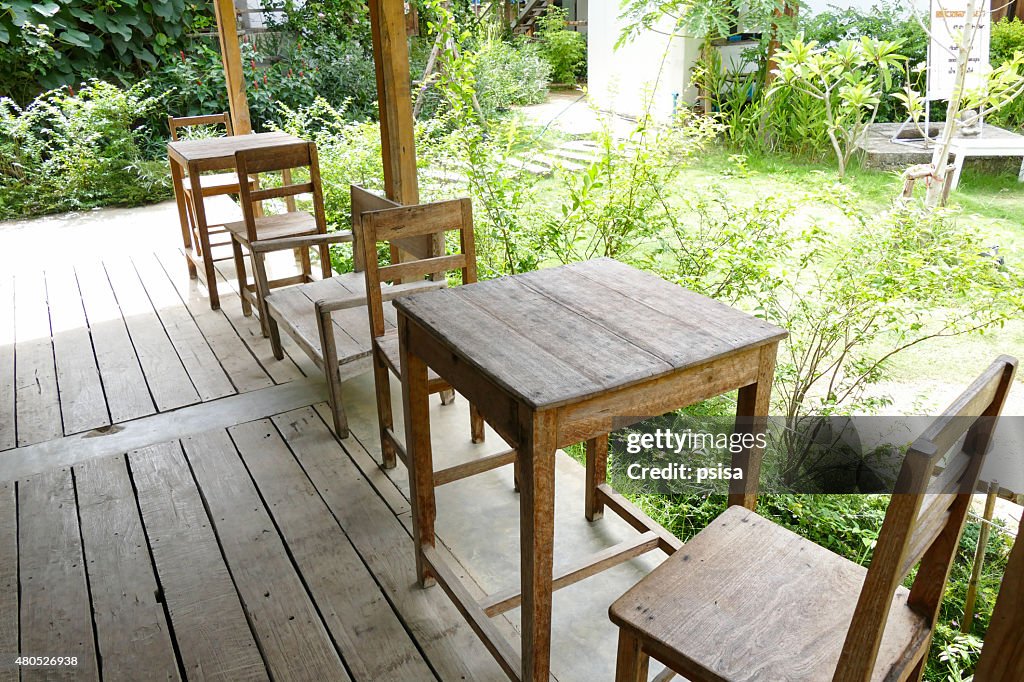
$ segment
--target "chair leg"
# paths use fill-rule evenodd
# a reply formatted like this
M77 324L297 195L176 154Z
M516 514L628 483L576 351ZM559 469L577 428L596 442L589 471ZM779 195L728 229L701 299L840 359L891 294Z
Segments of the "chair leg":
M236 273L236 277L240 295L242 308L244 316L248 317L252 315L252 307L246 295L245 290L248 279L246 272L244 256L241 245L232 234L232 244Z
M256 300L256 306L259 312L259 317L262 334L265 337L269 337L270 333L267 321L268 316L263 292L268 291L269 287L266 270L264 254L250 251L250 257L256 283L254 295Z
M393 416L391 402L390 379L390 371L380 354L375 350L373 364L377 403L379 428L382 456L382 466L386 469L394 468L397 463L395 450L387 434L388 429L393 432Z
M341 383L337 362L331 366L325 366L325 375L328 385L328 397L333 417L333 421L336 435L342 439L348 438L350 432L342 398Z
M514 492L519 492L520 490L521 470L519 456L517 451L513 464L514 482Z
M276 360L283 360L284 355L279 328L277 322L273 317L268 315L268 325L270 333L270 340L274 356Z
M296 250L296 258L301 267L302 273L306 281L312 281L312 269L310 255L308 249L304 248L300 248Z
M615 682L646 682L648 678L648 672L649 656L642 651L640 641L631 634L620 628L618 644Z
M329 246L325 245L320 245L319 250L322 279L330 279L333 275L331 264Z
M474 404L470 404L470 415L471 437L472 442L477 444L485 442L485 425L482 416Z
M449 405L454 403L455 397L455 393L453 389L446 389L439 392L441 403L443 405Z
M603 517L604 506L597 494L598 486L606 482L608 446L608 439L606 435L586 441L586 487L585 514L588 521L594 521Z

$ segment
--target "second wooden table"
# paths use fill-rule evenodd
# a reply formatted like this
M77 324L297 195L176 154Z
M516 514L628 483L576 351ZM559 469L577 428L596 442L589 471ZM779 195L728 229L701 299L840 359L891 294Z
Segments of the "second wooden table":
M283 132L271 132L246 135L175 141L168 144L168 156L181 227L185 257L191 278L195 278L200 267L209 292L210 304L213 309L219 309L219 297L213 260L210 256L210 244L207 220L200 177L203 172L234 169L235 163L234 153L241 150L258 149L284 144L301 143L301 139ZM184 183L186 179L190 184L194 206L198 244L193 243L188 212L184 196Z
M424 586L436 578L512 680L545 680L549 679L552 591L658 546L669 554L682 544L605 483L606 434L625 423L660 414L739 388L737 416L767 416L777 346L785 330L610 259L602 259L397 299L407 446L418 574ZM427 393L428 366L472 402L492 427L518 451L520 470L521 592L474 599L434 549L436 513ZM572 564L569 570L553 576L555 449L588 440L587 516L596 519L606 505L643 533L639 538ZM744 468L744 480L731 482L730 502L754 508L761 452L750 448L735 455L732 465ZM489 617L522 604L522 657L497 632ZM738 428L753 429L751 419L737 420Z

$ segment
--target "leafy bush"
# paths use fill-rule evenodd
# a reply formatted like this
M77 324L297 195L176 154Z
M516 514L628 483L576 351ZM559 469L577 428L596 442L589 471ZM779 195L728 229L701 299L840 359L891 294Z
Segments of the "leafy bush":
M574 84L585 67L586 61L586 38L580 33L572 30L566 25L568 13L566 9L551 5L546 12L536 20L537 26L536 34L539 39L542 53L551 66L552 77L556 83Z
M372 59L360 44L355 42L308 45L287 40L255 41L243 36L241 47L251 121L255 130L260 131L285 123L285 110L296 110L313 104L317 97L321 97L350 119L367 119L376 115L376 81ZM198 40L155 70L150 79L152 90L165 92L166 110L155 113L146 125L152 136L146 143L146 153L156 159L163 154L167 135L165 115L190 116L229 110L220 53L212 42Z
M164 161L146 161L141 149L148 132L138 123L163 107L162 97L149 96L149 86L144 83L125 90L106 82L94 80L84 85L80 91L63 88L44 93L23 109L9 98L0 98L0 217L22 217L29 214L78 209L107 205L131 205L163 199L171 195Z
M892 88L893 76L905 62L907 58L897 53L901 43L863 37L858 41L844 40L829 48L822 48L814 41L806 42L799 37L789 41L776 56L778 67L776 72L779 84L818 100L822 103L827 126L826 131L836 156L840 178L844 175L850 160L857 149L856 144L870 125L874 123L886 94Z
M564 263L604 256L622 259L643 259L652 239L668 228L675 219L676 207L668 200L670 183L677 177L686 163L703 149L718 134L720 127L710 118L693 116L682 110L672 125L660 126L642 117L628 139L617 139L607 124L599 134L600 154L586 169L577 173L567 172L559 176L561 194L565 197L560 207L544 220L539 233L540 240L551 256Z
M475 51L474 59L475 65L474 71L479 101L486 117L490 118L497 113L518 105L536 104L544 101L551 72L551 67L536 44L521 40L509 43L495 37L489 37L481 42Z
M132 0L110 0L100 3L83 0L0 0L0 90L22 106L42 91L65 85L75 85L92 76L129 83L177 52L185 43L187 33L208 28L214 21L207 4L192 0L154 0L147 2Z
M1024 52L1024 22L1017 18L1011 19L1007 17L992 25L991 31L990 54L990 61L993 66L1013 60L1015 52Z
M992 26L990 61L994 67L1012 61L1016 53L1024 53L1024 22L1017 18L1011 19L1005 18ZM1024 96L1019 96L992 114L989 119L992 123L1006 127L1019 129L1024 128Z
M829 10L807 17L800 17L800 27L806 40L816 40L822 47L832 48L845 40L876 39L900 44L900 53L907 57L907 64L910 68L909 79L907 70L897 70L892 75L892 82L885 94L902 91L907 85L919 91L923 90L924 71L915 70L916 66L925 63L927 59L928 37L910 13L906 4L897 0L882 0L867 9L852 7L831 6ZM892 101L884 97L878 112L878 121L903 121L906 114Z
M310 44L319 43L359 42L364 49L370 49L370 29L367 3L360 0L309 0L297 2L293 0L264 0L262 4L267 10L277 10L284 19L279 25L274 26ZM273 25L275 14L267 14L268 18Z

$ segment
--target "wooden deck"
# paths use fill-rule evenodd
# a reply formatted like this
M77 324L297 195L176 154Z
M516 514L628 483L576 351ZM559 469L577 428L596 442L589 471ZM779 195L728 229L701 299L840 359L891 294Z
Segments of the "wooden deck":
M86 245L110 238L109 226L87 213L74 228L77 247L58 268L31 268L31 246L44 250L53 230L44 223L31 232L0 226L0 252L15 264L0 279L0 548L0 682L19 680L13 656L75 656L77 666L21 668L20 679L160 679L505 680L497 665L441 590L416 587L405 468L380 471L372 380L364 375L345 386L352 437L339 442L330 430L323 383L307 358L291 346L285 361L275 361L256 321L242 317L232 281L224 280L221 311L209 310L203 287L190 279L176 250L173 205L143 210L125 227L122 252L102 254ZM438 490L439 547L482 594L508 588L518 580L518 503L509 466ZM553 671L558 681L609 678L614 667L615 633L606 615L608 604L651 568L653 557L637 560L556 593ZM583 468L562 454L558 460L556 564L612 545L634 532L614 517L590 525L583 518ZM465 400L450 406L431 405L438 465L503 447L492 431L485 446L469 443ZM513 638L518 630L517 609L495 620Z

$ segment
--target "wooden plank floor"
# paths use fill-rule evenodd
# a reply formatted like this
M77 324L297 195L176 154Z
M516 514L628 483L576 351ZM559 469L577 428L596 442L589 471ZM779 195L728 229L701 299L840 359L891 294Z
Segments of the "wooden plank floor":
M143 252L83 260L70 267L22 270L0 280L0 452L106 427L151 415L301 379L313 366L291 345L288 360L276 362L255 318L244 318L230 282L223 281L223 310L210 310L203 286L188 277L178 252Z
M18 641L23 655L58 655L76 658L76 666L22 669L22 679L417 680L501 680L501 671L441 591L416 589L410 537L407 530L334 437L317 411L308 408L54 470L0 485L0 655L2 680Z

